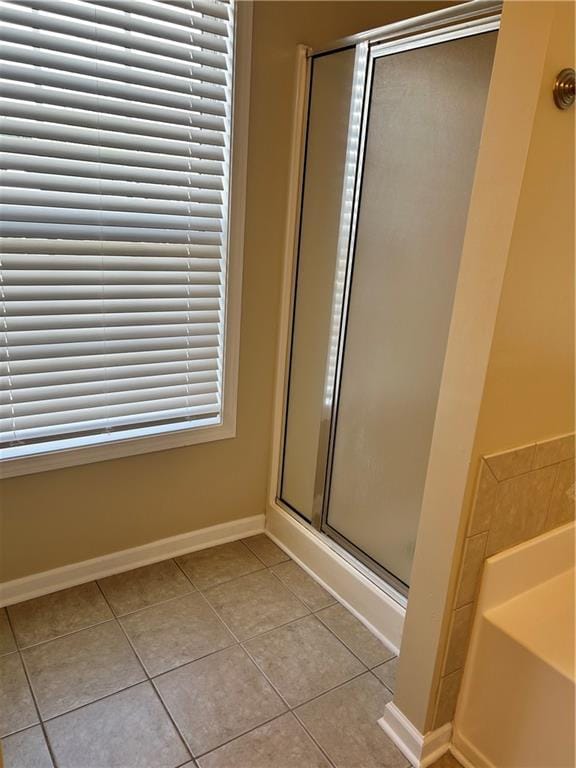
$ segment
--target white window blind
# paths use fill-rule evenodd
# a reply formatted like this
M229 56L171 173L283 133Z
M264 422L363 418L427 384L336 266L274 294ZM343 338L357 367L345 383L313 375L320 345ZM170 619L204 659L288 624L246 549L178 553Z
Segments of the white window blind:
M1 191L0 258L1 354L0 447L5 458L219 423L222 411L223 352L225 329L226 265L233 54L233 4L217 0L24 0L0 2L0 79Z

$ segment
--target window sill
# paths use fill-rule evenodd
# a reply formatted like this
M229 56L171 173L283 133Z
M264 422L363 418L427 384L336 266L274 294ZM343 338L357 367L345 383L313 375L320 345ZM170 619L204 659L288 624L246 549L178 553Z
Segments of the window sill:
M131 456L232 438L236 436L234 420L227 424L225 419L224 423L202 427L186 428L144 437L121 438L111 436L109 441L102 443L43 452L25 456L0 460L0 479L14 477L86 464L106 461Z

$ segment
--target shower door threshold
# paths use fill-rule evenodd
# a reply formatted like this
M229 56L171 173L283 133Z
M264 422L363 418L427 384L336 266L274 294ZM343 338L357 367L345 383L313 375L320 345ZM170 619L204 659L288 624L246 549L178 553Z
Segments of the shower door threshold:
M280 499L276 499L276 505L299 525L325 545L337 556L343 560L367 579L379 590L392 600L404 611L407 607L408 587L380 565L337 532L332 530L328 533L319 529L309 522L300 514Z

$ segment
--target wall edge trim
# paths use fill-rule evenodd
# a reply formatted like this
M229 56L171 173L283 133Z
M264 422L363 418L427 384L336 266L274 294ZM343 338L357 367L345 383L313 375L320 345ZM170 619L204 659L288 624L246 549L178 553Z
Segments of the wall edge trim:
M0 583L0 607L12 604L118 573L158 562L169 558L232 541L263 532L265 523L265 515L261 514L191 531L138 546L23 577L18 579Z
M453 742L450 746L450 751L461 764L465 768L497 768L483 753L478 750L463 736L459 730L455 726L453 737Z
M452 731L452 723L448 723L433 731L422 734L392 701L386 705L383 716L377 722L397 747L415 768L425 768L431 765L440 757L449 750Z

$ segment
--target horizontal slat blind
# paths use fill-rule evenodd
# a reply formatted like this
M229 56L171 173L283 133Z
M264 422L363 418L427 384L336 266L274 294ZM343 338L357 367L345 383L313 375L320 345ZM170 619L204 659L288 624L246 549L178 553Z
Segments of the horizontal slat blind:
M0 267L1 349L0 360L0 447L4 458L221 422L233 49L233 4L222 0L0 0Z

